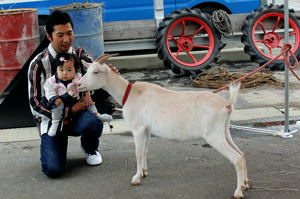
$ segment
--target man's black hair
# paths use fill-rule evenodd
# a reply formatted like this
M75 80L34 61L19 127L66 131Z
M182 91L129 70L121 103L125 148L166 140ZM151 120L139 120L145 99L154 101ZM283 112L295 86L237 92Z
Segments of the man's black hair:
M46 23L46 31L51 37L54 30L54 26L57 25L63 25L68 23L72 24L71 25L73 29L73 23L71 18L68 13L58 10L54 10L49 16Z

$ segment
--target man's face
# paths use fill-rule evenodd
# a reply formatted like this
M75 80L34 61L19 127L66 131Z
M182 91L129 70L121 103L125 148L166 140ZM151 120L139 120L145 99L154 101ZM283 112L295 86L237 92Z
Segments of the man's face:
M62 25L62 24L54 26L54 30L52 33L52 35L48 35L47 33L47 37L51 42L52 46L56 52L67 52L70 47L71 46L74 39L74 35L72 27L70 23L69 23Z
M57 74L59 79L65 81L72 80L74 77L76 72L74 66L74 62L70 60L66 61L62 66L58 66L57 69Z

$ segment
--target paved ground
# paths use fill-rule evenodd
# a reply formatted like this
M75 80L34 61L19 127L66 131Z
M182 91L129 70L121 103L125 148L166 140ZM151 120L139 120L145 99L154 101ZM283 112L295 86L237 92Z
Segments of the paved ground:
M155 137L151 138L148 162L150 176L144 179L142 185L138 187L132 187L129 183L135 171L134 143L131 135L125 133L103 136L101 140L101 152L103 156L104 162L101 166L95 167L87 166L84 162L84 156L79 147L78 138L70 138L69 142L68 163L68 173L62 178L53 180L46 177L40 172L39 157L39 141L0 143L0 149L1 153L0 170L1 179L0 184L1 198L8 199L22 198L27 199L67 198L78 199L86 198L93 199L135 199L139 198L148 199L172 199L176 198L181 199L211 198L218 199L227 199L232 195L236 185L236 179L233 166L221 155L211 148L202 147L203 141L194 141L179 143L166 140ZM247 158L249 175L253 183L253 188L245 193L247 198L258 199L295 199L299 198L300 174L299 135L289 139L285 139L257 134L250 134L239 131L233 131L233 137L236 142L245 153Z
M213 149L206 146L204 140L195 140L187 142L174 142L155 137L151 137L148 163L150 176L143 180L143 184L138 187L132 187L129 183L135 172L134 140L121 119L113 122L114 128L112 134L106 126L101 142L101 152L104 162L101 166L91 167L86 165L84 156L79 147L79 138L70 138L68 152L68 171L64 177L55 180L47 178L40 172L39 153L39 138L35 128L6 129L0 131L0 198L7 199L26 199L55 198L80 199L85 198L94 199L135 199L139 198L152 199L193 199L200 198L225 199L230 198L234 191L236 184L236 179L234 169L228 161ZM253 183L253 188L245 193L246 198L259 199L295 199L300 198L300 172L299 133L295 133L293 138L285 139L256 131L252 132L232 129L233 139L245 154L247 159L249 176ZM232 116L232 123L253 128L266 123L268 127L259 127L264 130L273 130L277 132L283 132L283 126L270 126L271 122L280 122L284 120L284 94L283 89L267 85L260 87L241 90L236 108ZM191 86L190 78L182 78L174 76L170 71L162 70L161 63L150 59L140 58L149 63L149 68L159 68L160 70L137 71L124 74L125 77L133 81L140 80L150 81L175 90L202 90ZM296 129L294 123L300 116L299 105L299 83L291 77L290 98L290 130ZM258 67L254 63L222 64L233 72ZM241 53L240 49L236 49L236 55L228 59L244 56L245 60L250 60ZM277 78L283 80L283 72L273 72ZM124 66L124 59L119 62ZM298 1L292 1L294 6ZM225 96L227 92L220 92ZM117 60L114 65L118 66ZM138 60L135 64L139 64Z

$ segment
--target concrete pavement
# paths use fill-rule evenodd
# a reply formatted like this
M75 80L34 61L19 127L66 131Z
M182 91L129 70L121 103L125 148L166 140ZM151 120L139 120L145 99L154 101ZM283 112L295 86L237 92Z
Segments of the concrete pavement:
M194 140L187 142L175 142L155 137L151 138L148 157L149 176L142 181L142 185L138 187L131 186L130 181L135 172L136 165L134 143L132 137L129 133L102 135L100 148L104 163L100 166L93 167L85 165L85 157L80 148L79 138L69 137L68 156L68 169L66 174L58 179L49 179L40 172L39 149L39 140L20 142L10 142L0 143L1 158L0 165L0 198L7 199L50 199L54 198L61 199L194 199L210 198L217 199L229 199L235 190L236 184L236 177L234 169L227 159L211 148L207 148L203 140ZM251 179L253 188L244 193L247 199L295 199L300 198L300 176L299 139L298 135L291 139L286 139L255 133L249 133L236 130L231 130L232 135L235 142L246 155L249 179Z
M234 169L228 161L213 149L206 147L204 140L195 140L180 143L166 140L155 137L151 138L148 158L149 176L142 181L142 185L138 187L132 187L129 183L135 172L135 156L133 139L122 119L116 119L111 123L114 127L111 134L109 127L105 125L104 134L101 138L100 147L104 162L101 166L91 167L86 165L84 155L80 149L79 139L73 137L69 138L68 155L68 172L61 178L55 180L47 178L40 172L39 149L39 136L36 128L0 129L0 198L7 199L48 199L52 198L77 199L141 199L193 199L200 198L227 199L232 195L236 185L236 178ZM299 136L297 132L292 139L283 139L256 132L250 132L232 129L231 133L235 142L246 155L249 176L254 187L245 193L246 198L258 199L295 199L300 198L300 175ZM232 124L247 126L278 124L284 120L284 93L283 88L277 88L268 85L240 91L236 108L232 116ZM151 58L147 60L147 67L154 70L138 71L125 73L124 77L133 81L145 80L159 84L170 89L179 90L204 90L200 88L192 87L190 79L177 77L168 70L163 70L162 64L159 60ZM300 119L300 84L291 76L290 99L290 122L293 123ZM233 71L250 70L258 66L254 63L244 62L243 63L222 64ZM114 65L118 67L128 63L129 67L132 63L125 60L115 60ZM282 131L283 126L262 127L261 128ZM278 79L283 81L283 72L272 72ZM227 96L227 91L221 91L221 95ZM291 124L290 128L295 130L296 126ZM145 58L140 58L141 62L145 62ZM141 65L141 63L133 61L137 65ZM237 48L236 53L241 53ZM240 56L235 53L235 58ZM246 56L245 61L249 60Z

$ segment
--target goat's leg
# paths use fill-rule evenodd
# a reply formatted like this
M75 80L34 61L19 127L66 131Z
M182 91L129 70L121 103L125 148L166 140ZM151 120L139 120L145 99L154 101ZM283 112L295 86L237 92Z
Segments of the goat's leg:
M244 160L242 155L235 150L232 146L231 147L224 136L217 137L213 136L207 139L207 142L223 155L233 164L236 170L237 178L237 186L233 196L236 199L244 198L242 190L244 185L244 171L243 173L245 166L242 164L244 164ZM224 135L224 133L220 132L214 132L215 136L216 134L220 135Z
M250 184L251 184L249 179L248 176L246 163L246 159L244 154L233 141L229 131L229 128L228 128L226 133L225 136L226 134L226 139L230 146L231 146L241 155L242 155L244 163L244 186L245 184L244 190L246 190L250 188Z
M141 178L143 177L144 172L145 156L145 146L147 141L146 128L143 126L141 126L137 128L133 131L133 133L135 144L136 157L137 165L137 171L135 175L133 177L131 183L132 185L136 186L140 185Z
M145 141L144 155L143 170L143 177L149 176L148 175L147 160L147 156L149 145L150 138L151 132L150 134L149 130L146 129L145 134L146 134Z

